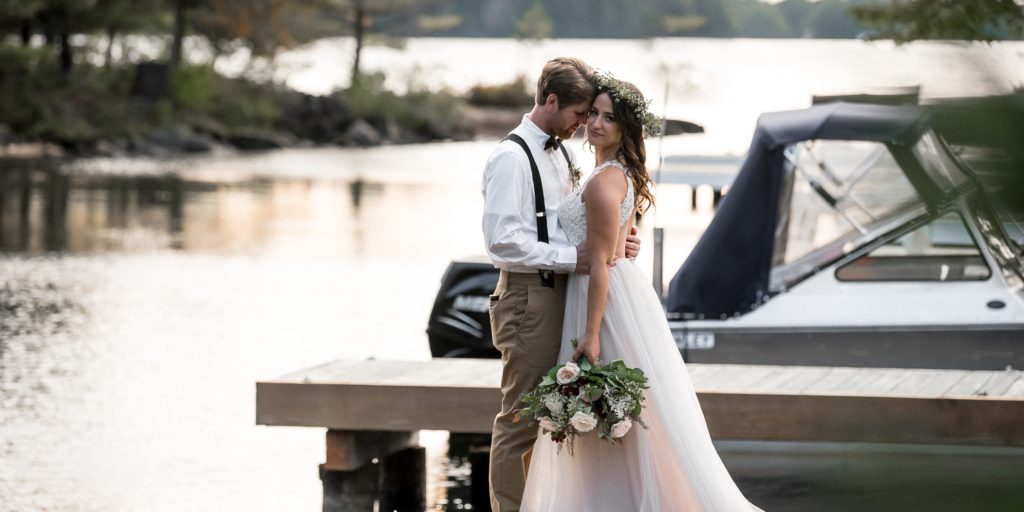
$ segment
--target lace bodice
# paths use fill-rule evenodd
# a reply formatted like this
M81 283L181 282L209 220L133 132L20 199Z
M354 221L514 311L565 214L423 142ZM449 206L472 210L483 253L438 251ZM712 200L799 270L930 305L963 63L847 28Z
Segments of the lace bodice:
M614 167L620 170L627 178L627 192L620 208L620 226L628 220L634 209L634 190L632 179L629 179L628 172L623 164L616 160L610 160L598 166L583 185L562 200L559 210L559 222L566 234L570 245L574 246L578 245L586 240L587 230L586 209L581 195L592 177L609 167Z

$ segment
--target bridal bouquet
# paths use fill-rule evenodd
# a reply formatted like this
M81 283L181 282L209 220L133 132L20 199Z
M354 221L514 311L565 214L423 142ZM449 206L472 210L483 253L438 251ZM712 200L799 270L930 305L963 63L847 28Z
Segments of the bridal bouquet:
M647 378L641 369L628 367L619 359L604 365L594 366L584 357L577 363L570 362L552 368L536 387L521 397L524 406L517 411L516 422L525 414L531 416L558 446L559 451L564 444L572 455L574 439L579 435L594 431L602 438L614 444L629 432L635 422L647 428L640 416L643 405L643 390L647 388Z

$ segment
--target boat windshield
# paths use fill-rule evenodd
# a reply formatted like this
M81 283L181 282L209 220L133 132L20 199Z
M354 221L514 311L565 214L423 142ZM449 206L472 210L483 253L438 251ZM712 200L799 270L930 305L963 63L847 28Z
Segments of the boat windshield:
M1017 208L1011 208L1006 204L992 204L991 217L986 219L979 217L979 225L985 238L992 250L994 256L1004 268L1012 269L1019 277L1024 278L1024 213L1017 204Z
M1014 253L1021 257L1024 257L1024 212L1011 212L1007 210L1001 210L996 213L1005 230L1010 241L1014 246Z
M967 181L967 175L960 169L947 152L934 131L928 130L912 148L913 154L922 165L925 172L931 179L943 192L947 192Z
M785 151L787 162L775 238L771 290L780 291L817 269L835 260L895 225L923 212L925 208L922 200L885 144L875 142L834 140L810 140L792 144Z
M1019 262L1018 267L1024 275L1024 198L1022 190L1024 183L1018 163L1004 151L994 148L975 146L956 145L952 147L961 163L971 168L978 177L993 212L990 222L1001 226L1010 250Z

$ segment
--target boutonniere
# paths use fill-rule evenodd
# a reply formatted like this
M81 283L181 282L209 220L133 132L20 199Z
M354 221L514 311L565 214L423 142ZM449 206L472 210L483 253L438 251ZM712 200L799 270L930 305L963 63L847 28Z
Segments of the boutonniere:
M581 177L581 170L572 160L568 161L569 174L573 189L578 188Z

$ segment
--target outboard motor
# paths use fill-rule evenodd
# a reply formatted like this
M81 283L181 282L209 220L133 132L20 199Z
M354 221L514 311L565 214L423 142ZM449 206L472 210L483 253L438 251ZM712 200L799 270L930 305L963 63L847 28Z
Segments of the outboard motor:
M427 331L432 357L498 358L501 354L493 347L488 309L490 296L498 283L499 271L489 262L452 261L445 272L429 318Z

